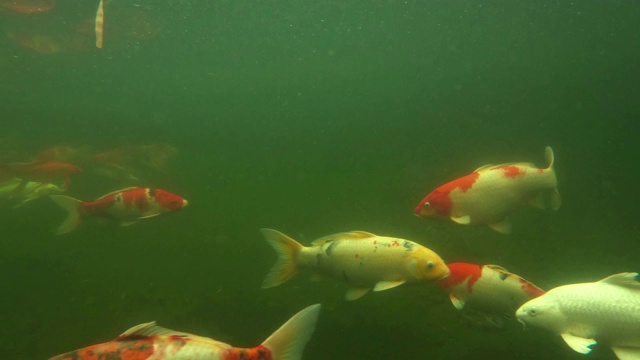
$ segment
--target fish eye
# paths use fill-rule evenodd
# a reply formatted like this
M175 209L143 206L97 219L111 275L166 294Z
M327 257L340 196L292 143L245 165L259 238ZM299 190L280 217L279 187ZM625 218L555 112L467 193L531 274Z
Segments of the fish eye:
M433 261L428 261L426 264L426 268L429 270L433 269L434 265Z
M527 314L530 316L535 317L537 314L537 312L535 308L529 308L531 309L527 310Z
M425 202L423 205L424 208L429 208L430 207L430 203L429 202Z

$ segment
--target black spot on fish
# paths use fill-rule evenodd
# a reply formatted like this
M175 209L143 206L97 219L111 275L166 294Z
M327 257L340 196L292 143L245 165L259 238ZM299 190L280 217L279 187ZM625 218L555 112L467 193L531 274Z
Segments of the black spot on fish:
M148 193L149 198L155 198L155 189L151 188L150 187Z
M336 242L331 242L331 244L326 248L325 252L327 256L330 256L336 247L337 247L338 243Z
M504 281L508 276L508 274L504 273L500 273L499 278Z
M403 243L403 247L408 251L411 251L413 249L414 245L414 244L408 241L404 241Z

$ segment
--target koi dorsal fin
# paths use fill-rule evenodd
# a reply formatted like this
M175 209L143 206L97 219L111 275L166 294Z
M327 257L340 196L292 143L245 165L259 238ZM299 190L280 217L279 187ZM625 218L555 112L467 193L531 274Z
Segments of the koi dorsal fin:
M486 264L488 265L484 265L485 267L501 272L505 273L509 273L509 271L503 267L498 265L490 264Z
M127 191L134 189L136 189L136 187L129 187L110 192L102 196L95 200L97 201L122 192ZM140 325L142 325L141 323Z
M321 245L327 242L341 240L350 240L365 239L378 236L369 232L361 231L350 231L348 232L344 232L328 235L317 239L312 242L312 245Z
M135 326L127 330L118 337L118 341L124 339L131 337L141 337L163 335L188 336L190 337L194 335L185 333L161 327L157 325L155 321L151 321L153 322L143 323Z
M638 291L640 291L639 273L624 272L626 273L621 273L613 275L599 281L598 282L622 287Z

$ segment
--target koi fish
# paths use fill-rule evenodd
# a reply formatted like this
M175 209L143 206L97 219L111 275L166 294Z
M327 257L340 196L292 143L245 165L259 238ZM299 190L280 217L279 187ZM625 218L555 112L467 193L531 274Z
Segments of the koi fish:
M20 192L16 193L15 189L23 180L16 178L4 183L0 184L0 199L3 199L17 202L14 208L19 207L30 201L32 201L42 197L54 194L58 194L65 191L53 183L28 182Z
M619 359L628 360L640 359L640 285L638 273L618 273L597 282L565 285L550 290L545 294L524 304L516 311L518 322L543 328L559 334L574 351L584 354L591 353L591 347L599 341L610 346Z
M354 231L329 235L316 240L309 247L305 247L289 237L275 230L260 229L266 240L278 253L279 259L265 278L262 287L267 288L277 286L294 276L299 269L310 269L316 273L316 278L327 277L344 280L350 287L346 295L346 300L355 300L363 296L371 290L380 291L393 288L408 282L432 281L441 279L449 275L449 270L442 259L433 251L412 241L396 238L379 236L362 231Z
M511 230L511 223L507 215L521 203L528 202L533 206L544 209L546 207L544 195L551 193L551 208L556 211L561 205L561 201L557 186L556 174L553 168L554 156L551 147L546 147L545 152L546 159L549 164L546 169L538 169L534 165L526 163L514 163L498 165L486 165L477 169L470 174L442 185L427 195L417 206L413 212L420 217L447 217L458 224L487 224L495 230L501 233L508 234Z
M28 182L32 181L44 183L49 183L60 179L64 181L64 188L67 189L70 184L70 176L81 172L80 168L72 164L68 163L52 161L39 161L41 162L5 164L0 164L0 178L21 178L22 180L14 190L17 194L24 189Z
M448 292L450 299L455 308L461 311L464 317L479 319L493 327L502 327L502 319L506 316L512 316L517 308L528 301L545 293L544 291L530 282L495 265L479 265L459 262L447 264L450 271L450 276L436 284Z
M295 315L258 346L251 348L240 348L209 338L168 329L157 326L155 322L143 323L129 329L112 341L83 348L53 357L48 360L134 360L194 360L198 359L219 360L296 360L301 359L303 351L315 328L321 305L315 304L302 310Z
M92 217L106 218L119 221L122 226L131 225L141 220L151 218L165 213L178 211L188 205L188 201L180 196L160 189L130 187L109 193L92 202L86 202L62 195L50 195L52 200L68 212L68 216L57 230L55 234L63 234L74 230L85 218Z

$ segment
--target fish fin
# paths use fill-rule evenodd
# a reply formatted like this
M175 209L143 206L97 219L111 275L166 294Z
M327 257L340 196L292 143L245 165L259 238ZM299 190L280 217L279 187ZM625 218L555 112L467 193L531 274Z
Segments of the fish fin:
M132 225L138 223L138 220L134 220L132 221L121 221L120 223L121 227L122 225L123 227Z
M278 260L267 275L262 284L262 288L268 288L280 285L295 275L297 271L296 259L298 254L303 248L303 246L293 239L284 234L272 229L260 229L267 242L271 245L278 255Z
M155 217L160 215L160 213L154 213L154 214L142 216L138 217L137 220L139 220L151 218Z
M485 170L492 168L496 166L495 164L485 164L487 165L483 165L474 170L473 172L477 172Z
M455 308L458 310L462 310L463 309L465 305L465 301L460 299L452 293L450 293L449 296L450 300Z
M500 233L505 234L507 235L511 233L512 227L511 221L510 221L508 217L506 217L500 221L490 224L489 225L491 228Z
M495 270L499 272L507 273L511 274L508 270L501 266L493 264L488 264L483 266Z
M26 179L22 179L18 184L12 191L12 195L16 195L23 191L28 183L29 181Z
M554 153L551 147L550 146L546 146L545 149L545 159L548 165L547 169L553 169L554 161Z
M562 203L561 197L557 188L554 188L551 192L550 200L551 202L551 209L555 211L559 209L561 207Z
M545 191L542 191L537 194L530 198L529 197L528 203L533 207L544 210L547 206L546 207L545 199L544 194L545 196Z
M593 350L589 347L598 343L593 339L580 337L567 333L563 333L559 335L561 335L563 339L567 344L569 346L575 351L584 354L588 354Z
M366 294L372 289L369 288L350 288L347 292L345 296L345 299L349 301L357 300Z
M373 237L376 237L377 235L363 231L350 231L348 232L344 232L328 235L317 239L311 242L312 245L321 245L325 243L330 241L343 240L350 239L348 240L365 239Z
M618 359L623 360L640 360L640 348L638 347L629 347L613 346L611 347Z
M405 283L407 281L403 280L398 280L400 281L381 281L376 283L373 289L373 291L381 291L393 288L401 285Z
M158 326L155 321L144 323L135 326L127 330L119 336L116 340L123 340L128 337L135 336L144 336L165 335L192 336L196 336L191 334L190 334L169 329Z
M82 215L81 211L82 207L82 201L67 196L61 195L50 195L50 198L57 204L67 211L67 218L63 222L58 228L55 233L57 235L65 234L73 230L81 223L82 219Z
M262 345L271 351L271 358L282 360L292 360L301 359L304 348L314 332L321 305L316 304L303 309L292 317L264 341Z
M471 219L469 215L465 215L463 216L451 216L450 219L455 222L459 224L467 225L471 223Z
M638 277L638 273L624 272L626 273L621 273L612 275L597 282L606 283L612 285L623 287L635 290L640 290L640 283Z
M96 199L96 201L98 201L107 197L117 194L121 192L127 191L138 188L136 187L129 187L110 192Z

